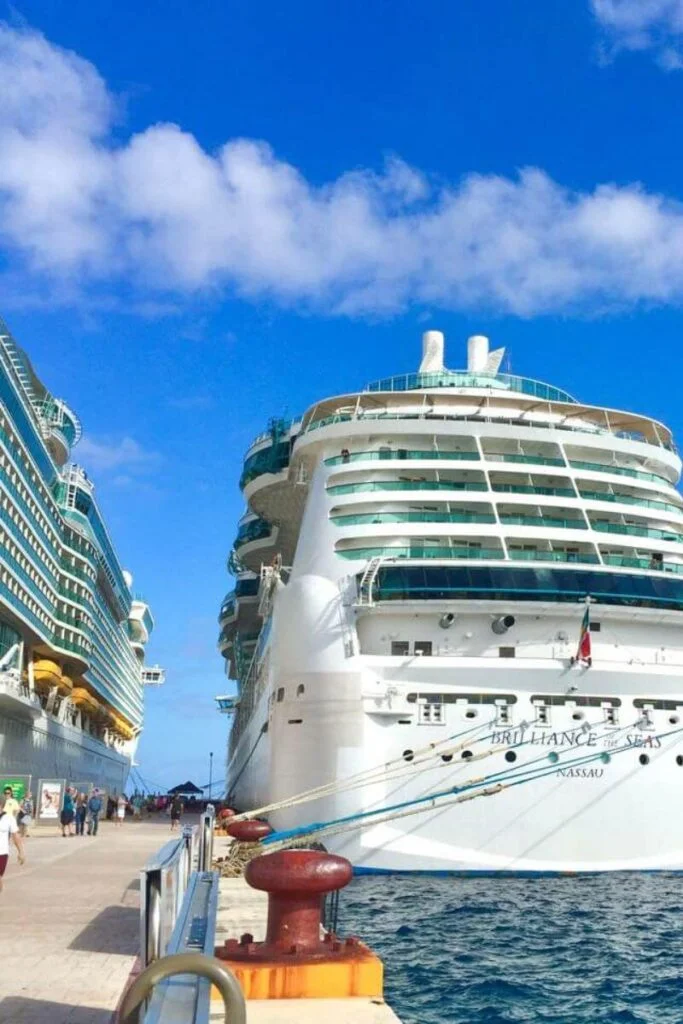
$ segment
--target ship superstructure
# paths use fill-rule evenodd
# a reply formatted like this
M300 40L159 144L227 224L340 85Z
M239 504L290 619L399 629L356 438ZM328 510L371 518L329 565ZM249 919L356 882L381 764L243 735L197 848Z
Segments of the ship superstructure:
M466 370L445 370L440 332L426 332L420 372L387 378L357 393L321 400L295 422L274 421L246 453L241 483L247 505L229 562L238 582L221 609L220 648L238 685L228 759L229 796L243 809L279 802L271 817L279 829L359 815L359 823L330 837L329 847L350 857L359 870L578 871L683 867L683 828L670 813L683 778L683 502L676 488L682 466L668 428L645 416L583 404L557 387L500 372L502 351L489 352L487 338L470 337ZM418 805L426 796L471 787L472 778L493 779L490 799ZM284 806L293 796L321 785L327 789L316 801ZM582 625L590 631L590 658L577 657ZM399 804L415 808L408 817L380 813ZM366 770L372 779L365 785L347 783Z
M37 376L27 356L0 321L0 768L5 775L21 774L95 785L122 792L143 721L143 682L163 683L163 672L158 666L144 667L144 648L154 624L149 606L131 593L132 577L123 570L96 501L93 484L83 469L68 460L81 435L80 421L64 401L51 396Z

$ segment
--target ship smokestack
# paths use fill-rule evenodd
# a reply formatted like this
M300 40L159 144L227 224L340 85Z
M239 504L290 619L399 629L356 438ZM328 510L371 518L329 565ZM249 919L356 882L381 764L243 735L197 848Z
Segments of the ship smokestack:
M489 340L486 336L476 335L468 338L468 372L473 373L482 373L486 371L489 351Z
M420 373L442 372L444 369L444 333L432 330L424 332L422 337L423 347L422 361L419 368Z

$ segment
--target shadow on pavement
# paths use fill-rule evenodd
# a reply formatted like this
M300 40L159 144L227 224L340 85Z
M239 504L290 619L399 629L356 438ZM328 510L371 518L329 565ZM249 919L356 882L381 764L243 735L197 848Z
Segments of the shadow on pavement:
M139 928L140 912L138 908L113 905L104 909L73 939L68 948L75 951L136 955L138 951L139 941Z
M18 996L4 998L0 1003L0 1024L109 1024L112 1020L112 1010L96 1009L27 998Z

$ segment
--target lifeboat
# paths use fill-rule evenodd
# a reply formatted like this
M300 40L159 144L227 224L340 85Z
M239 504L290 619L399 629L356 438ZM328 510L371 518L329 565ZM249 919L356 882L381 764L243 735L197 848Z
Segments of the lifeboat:
M100 704L84 686L77 686L72 689L70 696L73 703L78 707L90 714L94 714L101 710Z
M61 674L60 679L57 685L59 696L68 696L72 693L73 687L73 682L71 678L65 674Z
M56 662L46 659L38 659L33 662L33 675L35 688L40 691L47 691L54 687L59 687L62 679L62 669Z

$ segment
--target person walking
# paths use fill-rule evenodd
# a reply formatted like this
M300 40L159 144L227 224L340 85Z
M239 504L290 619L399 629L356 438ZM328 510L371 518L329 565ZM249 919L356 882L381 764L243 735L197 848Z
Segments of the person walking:
M94 789L88 801L87 808L88 835L96 836L98 832L99 816L102 809L102 800L99 789Z
M19 827L19 833L22 839L29 837L29 829L32 824L34 809L31 793L27 791L21 803L19 815L17 820Z
M121 794L118 798L116 805L116 811L115 824L118 826L122 826L125 818L127 803L125 795Z
M73 836L74 806L74 800L71 788L68 786L64 794L62 807L60 815L60 821L62 829L62 837Z
M3 879L9 858L9 850L10 838L17 850L19 864L23 865L25 860L23 844L14 814L5 810L6 801L4 797L0 801L0 893L3 886Z
M20 805L18 801L14 796L13 790L11 786L6 786L3 792L5 813L10 814L16 819L20 809Z
M78 794L76 801L75 813L76 835L85 836L85 825L87 810L88 798L86 792L82 792Z
M183 804L180 795L176 794L173 798L170 808L171 814L171 830L174 831L179 827L181 817L183 809Z

